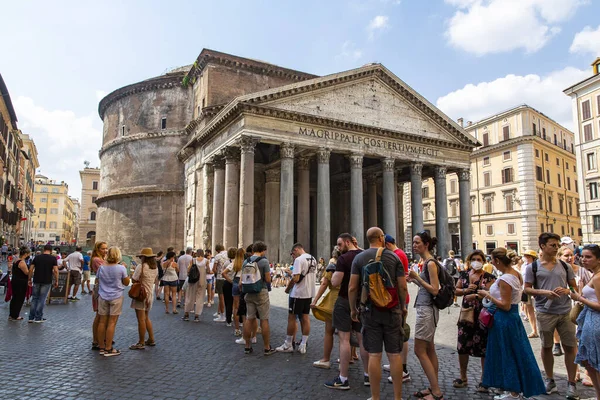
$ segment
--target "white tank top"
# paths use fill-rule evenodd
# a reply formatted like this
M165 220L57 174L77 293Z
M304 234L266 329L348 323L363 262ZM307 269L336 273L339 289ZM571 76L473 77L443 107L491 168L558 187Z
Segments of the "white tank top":
M499 284L500 281L504 281L506 283L512 288L511 297L511 304L518 304L521 300L522 287L519 279L511 274L504 274L498 278L490 288L490 295L498 300L502 300L501 295Z
M595 289L587 285L583 288L582 293L583 297L591 301L598 302L598 299L596 295Z

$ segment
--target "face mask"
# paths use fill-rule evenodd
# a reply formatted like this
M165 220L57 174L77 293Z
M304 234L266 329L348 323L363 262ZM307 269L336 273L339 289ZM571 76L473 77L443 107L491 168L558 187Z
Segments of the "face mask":
M472 269L477 271L482 269L483 265L481 262L477 261L472 261L471 263L471 267Z

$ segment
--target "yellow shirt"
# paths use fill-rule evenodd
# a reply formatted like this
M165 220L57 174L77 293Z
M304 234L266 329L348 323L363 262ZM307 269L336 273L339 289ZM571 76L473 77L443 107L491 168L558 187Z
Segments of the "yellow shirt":
M489 263L487 263L483 265L483 270L488 273L492 274L493 272L493 265Z

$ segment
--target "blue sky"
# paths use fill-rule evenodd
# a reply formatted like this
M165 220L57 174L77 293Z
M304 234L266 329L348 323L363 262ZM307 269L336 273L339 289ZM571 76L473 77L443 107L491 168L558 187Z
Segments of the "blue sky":
M56 2L0 0L2 51L0 58L0 70L9 89L22 130L32 135L38 147L42 173L52 178L68 182L71 196L80 197L79 170L88 159L94 167L99 165L97 152L101 144L102 123L97 114L97 103L103 95L124 85L162 74L168 69L192 63L204 47L321 75L338 72L373 62L381 63L453 118L463 117L474 121L501 110L523 103L530 104L568 127L572 127L570 101L561 90L591 75L590 64L600 53L600 0L469 0L225 1L66 1Z

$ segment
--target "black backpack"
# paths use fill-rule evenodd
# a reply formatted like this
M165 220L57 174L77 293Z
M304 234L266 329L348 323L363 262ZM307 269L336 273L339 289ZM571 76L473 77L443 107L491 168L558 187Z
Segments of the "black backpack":
M443 267L434 259L426 260L425 266L427 275L430 282L429 274L429 270L426 266L428 265L429 261L433 261L436 263L438 270L438 276L440 284L440 288L437 295L433 297L433 303L440 311L452 305L454 301L455 292L455 288L454 279L449 273L447 269Z
M446 261L446 267L445 267L451 276L454 276L457 272L457 266L455 260L452 258L448 258Z
M196 260L194 260L188 274L188 282L191 284L197 283L200 279L200 274L199 269L196 263Z

